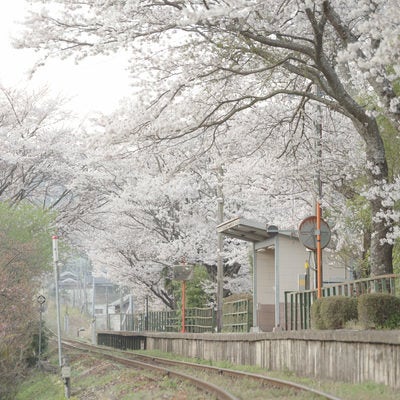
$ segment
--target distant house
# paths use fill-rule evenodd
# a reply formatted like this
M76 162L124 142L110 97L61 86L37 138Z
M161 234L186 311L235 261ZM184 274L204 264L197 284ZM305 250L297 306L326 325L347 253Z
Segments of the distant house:
M236 218L221 224L217 227L218 231L226 236L246 241L252 243L253 251L253 329L267 332L284 325L284 291L296 291L304 288L305 275L307 271L305 267L310 253L299 240L298 236L289 232L280 234L275 226L275 230L268 231L267 226L255 221L240 218ZM323 278L325 282L336 282L345 280L345 268L337 268L328 261L327 252L323 252ZM312 288L315 280L315 275L314 271L308 271Z
M70 304L71 306L76 307L81 303L82 293L82 288L81 283L77 275L70 271L65 271L60 274L59 279L59 288L62 295L62 299L66 304Z
M118 299L120 295L117 290L117 286L112 282L106 278L102 276L98 277L94 276L95 294L95 304L103 304L110 303ZM92 290L93 287L93 277L89 285ZM91 302L91 297L90 300Z
M70 271L65 271L59 274L59 287L63 303L82 309L89 313L92 313L93 307L93 285L95 286L94 299L95 305L108 303L109 304L120 298L120 295L117 289L118 287L110 281L104 277L94 277L89 274L87 274L80 276Z
M65 289L75 289L79 288L79 280L77 275L72 272L68 271L67 271L60 273L59 282L59 287Z

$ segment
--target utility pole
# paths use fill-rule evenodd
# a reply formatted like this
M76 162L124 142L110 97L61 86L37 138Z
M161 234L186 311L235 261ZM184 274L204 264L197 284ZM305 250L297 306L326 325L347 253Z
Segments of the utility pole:
M217 236L218 244L217 272L217 317L216 315L217 323L217 332L221 332L223 324L223 280L224 276L223 265L223 249L224 239L222 233L218 232ZM223 175L223 171L222 166L219 166L217 170L218 181L217 192L217 203L218 201L217 218L218 224L221 224L223 221L224 211L224 202L222 186Z
M185 323L186 305L186 282L187 281L183 280L181 282L182 302L181 315L181 332L184 333L185 333L186 329Z
M52 236L53 252L53 263L54 269L55 289L56 307L57 321L57 326L58 348L59 366L62 367L62 359L61 336L61 331L60 310L59 287L59 282L58 259L59 261L58 252L58 235Z
M57 234L52 236L53 252L54 274L55 280L55 294L56 300L57 322L58 351L59 361L59 366L61 369L61 376L64 382L65 394L65 398L70 399L70 390L71 384L70 380L71 374L71 368L69 367L67 358L62 356L61 339L61 322L59 292L59 278L58 263L59 259L58 252L58 238Z
M93 274L92 277L92 284L93 288L92 295L92 343L93 345L97 345L96 334L96 324L95 305L95 300L96 296L95 289L95 278Z
M145 316L144 327L145 331L148 331L149 327L149 320L148 322L149 316L149 297L150 296L146 295L145 302Z

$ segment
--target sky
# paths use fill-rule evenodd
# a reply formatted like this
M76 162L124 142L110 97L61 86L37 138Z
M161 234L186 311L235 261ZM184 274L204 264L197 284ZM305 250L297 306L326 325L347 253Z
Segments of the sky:
M73 111L82 116L87 116L98 111L107 113L112 111L123 97L130 93L129 77L127 70L127 61L123 56L115 57L99 57L87 59L78 65L72 60L51 60L34 75L32 85L47 86L52 94L59 95L70 99L69 104ZM29 73L37 57L32 50L25 49L21 50L13 49L11 45L11 36L17 32L20 28L17 21L23 20L23 16L29 6L29 2L22 0L0 0L0 52L1 56L0 71L0 84L7 87L26 86Z

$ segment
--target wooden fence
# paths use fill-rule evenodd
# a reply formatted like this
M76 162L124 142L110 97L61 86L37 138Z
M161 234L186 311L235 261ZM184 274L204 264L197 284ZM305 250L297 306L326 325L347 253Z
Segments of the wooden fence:
M387 293L396 295L400 295L400 275L392 274L377 277L345 282L332 285L328 285L322 288L322 297L337 296L358 296L365 293ZM311 307L314 301L317 297L317 289L293 292L289 291L285 292L285 330L309 329L311 326Z
M253 305L252 299L242 299L244 300L239 300L227 302L224 302L223 307L223 332L249 332L252 326L253 322L252 303Z

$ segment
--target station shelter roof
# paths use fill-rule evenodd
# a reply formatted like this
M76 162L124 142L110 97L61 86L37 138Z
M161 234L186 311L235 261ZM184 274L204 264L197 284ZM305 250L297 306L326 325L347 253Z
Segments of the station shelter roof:
M224 222L217 226L217 232L222 233L227 236L238 239L255 243L261 242L266 240L274 236L277 232L277 226L269 227L265 224L252 220L247 219L240 217L235 218Z

